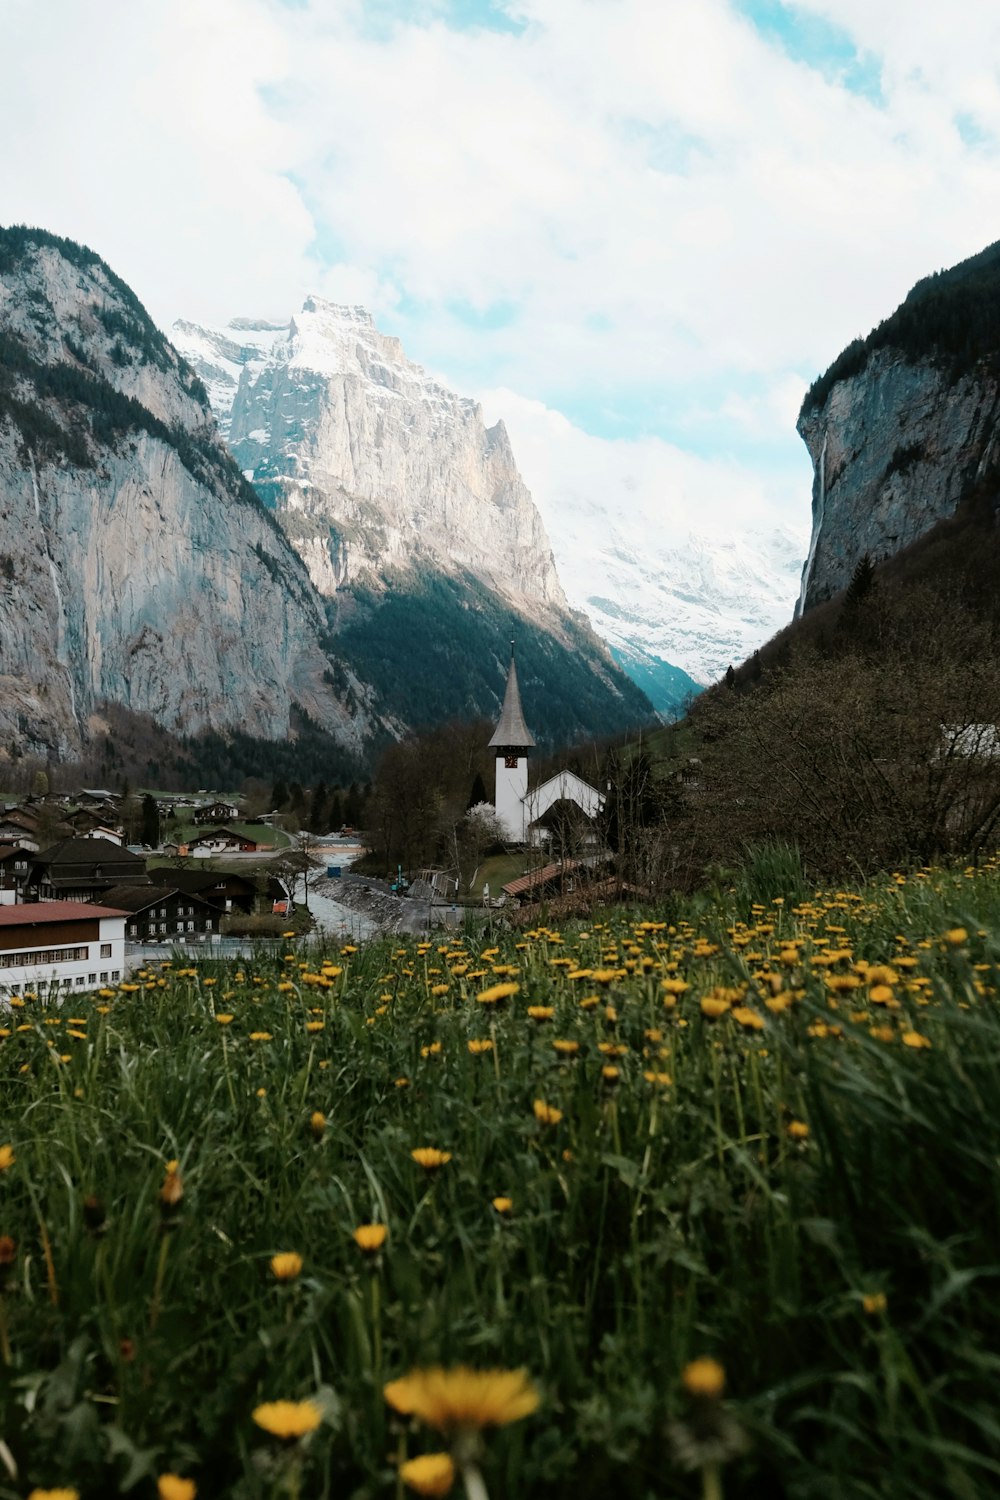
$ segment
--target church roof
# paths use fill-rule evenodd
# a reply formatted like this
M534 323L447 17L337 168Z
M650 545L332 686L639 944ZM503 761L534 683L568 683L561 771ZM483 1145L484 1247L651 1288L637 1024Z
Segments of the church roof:
M490 747L528 748L537 744L527 727L521 703L517 673L512 647L511 658L501 715L495 731L489 743Z

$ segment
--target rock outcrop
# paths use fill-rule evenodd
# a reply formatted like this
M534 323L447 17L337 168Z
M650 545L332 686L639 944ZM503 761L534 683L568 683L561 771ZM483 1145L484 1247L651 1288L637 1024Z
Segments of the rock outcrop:
M845 587L865 554L874 562L896 554L952 515L964 498L1000 473L997 421L1000 416L1000 331L993 326L1000 297L1000 247L995 246L969 261L918 284L899 309L866 339L850 346L807 394L797 425L814 463L811 545L803 571L799 614Z
M238 472L221 444L201 383L154 326L130 290L92 253L39 231L8 230L0 239L0 749L70 755L88 739L88 720L104 701L147 713L175 734L236 727L268 740L287 737L295 707L302 710L343 744L359 748L378 723L362 685L341 675L340 692L333 687L325 617L300 560Z

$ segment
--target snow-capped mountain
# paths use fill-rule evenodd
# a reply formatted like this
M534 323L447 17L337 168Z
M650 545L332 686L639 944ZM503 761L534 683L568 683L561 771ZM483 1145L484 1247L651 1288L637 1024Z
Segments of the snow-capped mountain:
M480 403L453 393L407 358L398 339L380 333L365 310L310 297L287 325L242 319L218 329L178 322L172 331L175 344L205 384L237 465L283 528L325 602L331 632L362 680L373 682L407 724L493 711L493 679L505 668L503 644L515 634L527 699L536 691L550 741L610 732L650 720L650 703L582 615L572 612L562 588L542 518L517 469L504 423L486 427Z
M646 685L644 673L663 674L680 669L698 685L718 680L730 663L737 665L790 621L797 596L805 537L786 529L725 537L692 531L678 539L624 525L621 519L605 513L591 533L581 525L578 511L573 529L562 530L551 517L558 563L571 602L587 611L597 631L635 678Z
M487 429L479 403L449 391L406 357L399 341L378 331L367 311L310 297L286 327L240 319L221 330L174 324L174 343L201 376L238 464L268 504L273 504L320 592L332 598L343 584L423 561L448 570L465 569L533 614L568 609L541 517L518 472L503 422Z
M465 569L540 619L574 608L586 614L616 660L664 716L674 716L693 693L743 659L791 618L807 538L788 531L725 536L665 526L662 509L619 487L610 491L596 475L576 484L539 486L537 505L521 480L503 421L486 428L479 403L452 393L406 357L398 340L380 333L365 310L310 298L288 325L240 318L220 329L177 322L173 341L205 382L220 425L244 474L275 509L320 592L332 599L351 582L426 558L445 570Z

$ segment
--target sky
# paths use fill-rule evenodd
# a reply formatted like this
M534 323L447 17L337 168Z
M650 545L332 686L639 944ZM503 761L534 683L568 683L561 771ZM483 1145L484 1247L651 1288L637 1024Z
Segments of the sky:
M614 504L627 505L631 485L672 494L672 512L719 533L775 523L808 533L811 465L793 427L804 389L846 343L888 315L918 278L1000 238L1000 5L991 0L480 0L45 0L0 0L6 74L0 98L0 223L34 223L91 245L129 282L162 328L178 317L217 323L236 315L287 318L309 292L367 306L382 329L400 335L409 356L507 422L524 476L537 491L621 477Z

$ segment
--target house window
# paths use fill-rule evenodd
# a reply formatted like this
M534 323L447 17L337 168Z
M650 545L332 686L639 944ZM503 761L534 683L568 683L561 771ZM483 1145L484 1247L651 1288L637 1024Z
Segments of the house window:
M194 923L191 919L187 923L187 931L194 931Z
M77 987L83 987L85 983L84 976L77 976L74 982Z
M167 922L161 922L159 926L159 930L161 934L165 934L167 931Z
M129 927L129 932L130 936L136 936L138 933L138 924L131 924ZM104 945L102 945L102 950L101 957L108 956L104 952Z
M97 984L97 977L96 973L90 973L88 976L88 984L93 985Z
M20 984L15 984L11 986L11 993L15 995L20 995Z
M213 929L213 924L211 919L206 920L205 928L206 932L211 932Z
M184 925L183 921L178 920L176 923L176 931L181 932L184 930Z
M104 971L100 973L100 984L106 984L108 980L108 971Z
M112 957L112 945L109 943L101 943L100 958Z
M167 912L165 907L161 907L159 910L159 916L162 918L166 916Z
M117 982L120 978L120 971L116 970L117 971L111 971L111 982Z

